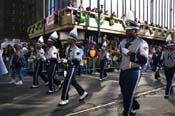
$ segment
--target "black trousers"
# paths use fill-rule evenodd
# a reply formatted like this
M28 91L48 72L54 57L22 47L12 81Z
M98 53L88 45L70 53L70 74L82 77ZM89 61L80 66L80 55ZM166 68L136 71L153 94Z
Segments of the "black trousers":
M121 88L121 92L123 96L123 104L124 110L123 112L124 116L130 116L130 114L128 114L132 111L130 110L135 110L139 108L140 105L139 104L136 100L134 96L136 89L140 80L140 70L138 69L128 69L130 70L121 71L120 74L119 83Z
M42 66L43 62L39 60L36 62L36 64L33 77L33 85L39 85L38 76L40 76L45 83L48 82L48 78L43 74L42 70Z
M57 79L54 78L54 77L56 74L57 66L57 62L50 62L47 66L47 73L49 81L49 90L53 90L52 91L55 89L54 84L58 86L59 85L61 84L61 81Z
M64 81L63 89L61 97L62 100L68 100L69 95L68 95L70 87L70 85L74 85L73 86L77 91L79 95L83 95L85 91L84 90L77 82L75 76L75 74L77 67L73 65L74 66L68 66L67 69L67 75Z
M175 67L172 68L164 67L164 71L166 78L166 82L167 82L165 91L165 95L170 95L173 90L172 82L174 75L175 71Z
M105 70L105 65L106 67L107 60L100 60L100 78L102 79L107 76L107 74Z

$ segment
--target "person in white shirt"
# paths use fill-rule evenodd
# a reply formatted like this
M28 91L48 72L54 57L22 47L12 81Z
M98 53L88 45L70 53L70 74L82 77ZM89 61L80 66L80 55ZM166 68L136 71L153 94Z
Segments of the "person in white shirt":
M126 33L127 39L123 39L120 44L120 49L122 56L122 60L120 66L121 71L120 74L119 82L121 90L121 92L123 96L123 108L124 106L123 115L126 116L131 116L135 115L135 114L134 110L138 110L140 106L139 104L134 97L135 92L137 87L140 80L141 74L140 70L142 66L143 66L147 63L148 55L148 45L146 41L137 37L137 32L139 28L139 25L134 21L134 17L133 15L133 20L128 17L127 22ZM131 13L127 15L132 16L132 12L128 12Z
M60 101L59 105L65 105L69 103L69 90L71 85L73 85L73 86L77 91L80 96L79 100L82 101L88 96L88 94L77 82L75 76L76 70L77 68L80 64L81 58L82 60L82 54L81 56L80 49L75 45L77 44L75 44L78 38L78 36L77 29L75 28L70 32L68 40L68 46L66 50L66 55L68 67L67 65L67 75L64 81L63 89L61 97L61 101Z
M164 68L164 73L166 78L166 82L168 83L166 83L165 94L164 98L166 99L170 99L168 98L172 95L173 91L173 87L172 84L175 71L175 45L174 41L171 40L167 42L167 45L165 50L163 51L160 59Z
M38 76L40 76L45 83L45 85L48 85L49 81L48 83L48 78L46 77L42 71L43 65L44 62L46 61L45 52L42 47L42 46L44 43L43 36L41 36L38 40L38 42L36 44L36 52L35 56L32 57L34 58L36 62L33 78L33 86L32 84L31 88L38 88L39 86Z
M47 46L46 54L46 58L47 70L47 74L49 81L49 90L46 92L50 94L50 93L54 93L57 90L54 85L55 83L58 87L61 83L61 81L54 78L55 74L56 74L58 59L59 53L58 55L58 50L54 45L54 44L57 40L58 39L58 35L57 32L53 32L49 38L47 42L48 48Z

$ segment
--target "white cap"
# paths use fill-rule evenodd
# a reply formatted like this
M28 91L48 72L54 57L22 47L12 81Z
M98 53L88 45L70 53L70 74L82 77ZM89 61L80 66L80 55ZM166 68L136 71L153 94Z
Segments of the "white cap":
M172 39L171 34L169 34L166 39L166 42L169 41L173 40Z
M126 16L126 21L128 21L129 20L134 21L134 15L133 11L129 11Z
M171 34L169 34L166 39L166 43L167 45L165 46L174 46L175 44L173 40L172 39Z
M40 36L38 40L37 44L43 44L44 42L43 36Z
M77 41L78 37L78 35L77 28L74 28L74 29L70 31L68 39L71 39Z
M175 44L173 40L169 40L168 42L167 40L167 46L174 46Z
M58 38L58 35L56 31L52 33L49 38L48 41L56 42Z
M134 15L133 11L129 11L127 14L126 19L127 25L126 30L130 30L134 29L138 30L139 28L139 27L138 23L134 21Z

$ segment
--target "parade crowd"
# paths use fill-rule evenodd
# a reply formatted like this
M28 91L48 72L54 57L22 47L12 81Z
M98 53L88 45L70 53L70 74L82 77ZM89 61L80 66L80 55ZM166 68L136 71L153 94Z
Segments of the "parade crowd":
M138 110L140 106L134 96L137 87L141 77L141 71L146 71L150 69L155 72L155 79L159 81L160 77L159 70L163 67L165 75L167 82L165 92L165 97L166 99L170 98L173 91L172 83L175 70L175 50L174 48L175 44L170 35L167 38L167 44L164 46L149 46L147 42L136 35L139 29L138 23L131 18L126 17L127 21L126 35L127 37L126 39L122 39L119 43L115 45L113 49L109 49L110 47L109 42L105 38L100 48L96 48L96 43L93 43L88 50L85 51L84 46L80 45L79 47L76 43L78 40L78 33L76 28L72 29L69 34L67 42L67 46L64 53L64 57L60 57L60 53L62 50L55 47L55 44L59 38L57 32L53 32L50 36L45 43L42 36L38 39L34 46L25 43L23 44L15 43L14 46L8 45L3 48L0 52L1 58L0 66L0 71L1 75L7 73L7 71L11 79L9 84L22 85L26 83L22 81L25 75L24 74L24 68L27 65L28 68L32 69L33 83L31 84L31 88L37 88L40 86L38 77L40 76L43 81L48 88L47 94L55 93L58 89L62 89L61 99L59 104L60 106L65 105L69 103L69 91L71 85L76 89L80 97L79 100L82 101L88 96L88 92L82 88L79 84L76 79L77 71L78 69L79 74L83 73L81 70L86 64L90 73L98 71L100 73L99 80L107 79L108 76L106 70L106 66L111 63L117 62L120 67L120 75L119 82L121 90L123 97L123 116L132 116L136 115L135 110ZM64 64L63 71L58 75L58 69L60 68L58 64ZM89 57L89 62L88 66L84 59L85 55ZM99 61L99 70L96 69L97 65L96 64L97 61ZM62 80L58 77L63 74L64 78ZM18 75L18 79L16 79L16 75Z

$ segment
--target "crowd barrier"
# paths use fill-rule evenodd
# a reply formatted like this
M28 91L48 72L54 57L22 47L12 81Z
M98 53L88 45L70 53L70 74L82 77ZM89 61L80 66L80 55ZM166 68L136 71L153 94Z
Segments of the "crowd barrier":
M92 59L89 57L84 57L83 60L83 65L78 68L77 71L78 72L80 72L80 74L90 74L95 72L99 72L100 68L100 60L97 58ZM32 59L28 59L26 65L22 68L21 73L24 75L22 76L33 75L33 73L35 69L34 70L36 62L36 61ZM119 69L119 64L115 62L117 61L108 60L107 64L105 68L108 71L113 71L115 69ZM64 75L63 74L66 69L67 64L61 62L57 64L57 73L59 73L60 75ZM42 65L42 72L45 73L46 73L46 65L45 61ZM9 63L9 61L6 61L6 65L10 64ZM10 70L9 67L8 69Z

